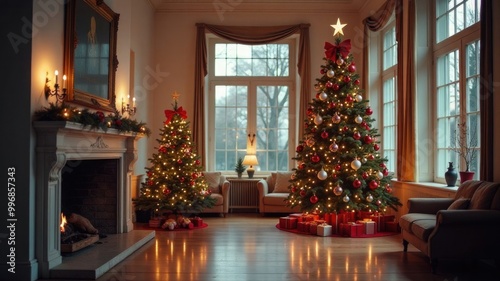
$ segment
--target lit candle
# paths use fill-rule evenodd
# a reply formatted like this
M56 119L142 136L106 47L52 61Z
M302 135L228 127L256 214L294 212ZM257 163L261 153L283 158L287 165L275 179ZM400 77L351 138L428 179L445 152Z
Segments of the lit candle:
M58 84L58 70L55 70L55 84Z
M67 88L66 87L66 82L67 76L65 75L63 75L63 89Z
M134 96L133 98L133 105L134 109L136 106L135 101L136 103L136 99Z

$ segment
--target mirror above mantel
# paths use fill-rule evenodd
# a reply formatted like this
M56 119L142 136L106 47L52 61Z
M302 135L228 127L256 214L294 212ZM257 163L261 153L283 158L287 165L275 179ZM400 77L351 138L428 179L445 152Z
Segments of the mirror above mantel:
M118 60L116 54L116 48L119 14L115 13L103 1L95 0L70 0L66 2L65 15L64 72L67 76L67 94L66 101L102 111L116 112L115 76L118 65Z

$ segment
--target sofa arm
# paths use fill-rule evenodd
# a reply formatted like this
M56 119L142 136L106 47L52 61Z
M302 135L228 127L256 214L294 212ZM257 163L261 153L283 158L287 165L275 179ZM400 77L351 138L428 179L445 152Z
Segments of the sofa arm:
M436 214L438 211L447 209L455 200L452 198L409 198L408 201L408 209L409 209L408 213L417 213L432 214Z
M259 198L261 198L267 194L269 193L269 189L267 181L263 179L262 179L257 182L257 186L259 193Z
M224 213L228 213L229 207L230 189L230 182L227 180L225 180L222 185L221 190L223 198L223 207Z
M483 210L475 209L473 210L442 210L437 213L436 222L436 226L458 225L466 227L472 227L480 225L500 225L500 211L494 210Z

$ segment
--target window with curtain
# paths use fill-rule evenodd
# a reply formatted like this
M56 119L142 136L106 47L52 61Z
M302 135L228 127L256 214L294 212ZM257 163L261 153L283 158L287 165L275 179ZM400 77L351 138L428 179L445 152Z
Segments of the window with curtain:
M476 180L479 175L480 125L479 88L480 79L479 74L480 30L479 23L480 0L437 0L435 10L435 28L436 40L434 48L435 93L436 127L435 133L437 149L436 165L437 169L436 180L442 181L449 162L453 162L459 171L465 171L466 162L453 148L457 146L457 139L464 139L468 144L472 144L474 157L468 169L475 172ZM459 129L461 124L465 124L467 129L463 130Z
M382 141L382 156L388 159L387 167L390 172L396 172L397 157L396 144L397 120L397 47L395 26L395 22L393 21L388 26L381 31L382 37L381 55L382 61L382 91L381 100L383 116L382 117Z
M270 44L256 45L247 45L234 43L220 39L211 39L208 44L209 82L208 122L210 131L208 141L209 164L217 171L233 171L238 158L243 158L247 153L256 154L259 164L254 167L257 171L285 171L290 169L291 156L290 148L295 146L289 143L295 131L294 125L289 118L297 113L292 105L295 98L293 89L295 84L295 62L295 45L293 40L285 40Z

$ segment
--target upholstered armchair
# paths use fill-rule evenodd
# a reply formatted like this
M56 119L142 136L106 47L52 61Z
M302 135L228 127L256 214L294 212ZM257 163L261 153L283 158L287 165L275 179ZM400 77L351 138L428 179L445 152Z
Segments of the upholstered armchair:
M293 172L290 171L286 172L274 172L269 176L265 179L261 179L257 184L259 195L259 212L263 215L266 213L286 213L299 212L299 207L295 206L293 209L286 205L286 199L288 198L289 192L288 188L290 179Z
M211 208L207 208L202 211L202 213L218 213L225 218L229 209L230 186L230 182L219 172L203 172L205 179L209 186L211 193L211 197L216 199L215 205Z

